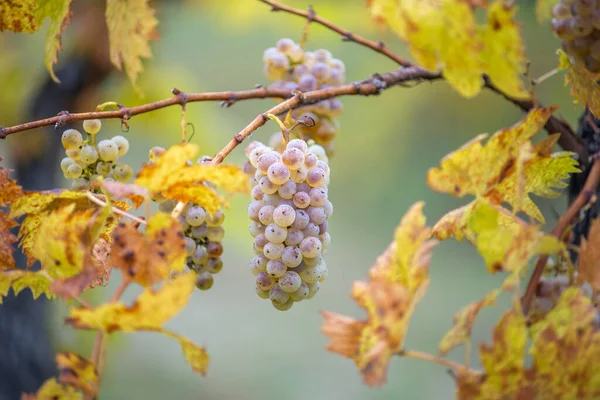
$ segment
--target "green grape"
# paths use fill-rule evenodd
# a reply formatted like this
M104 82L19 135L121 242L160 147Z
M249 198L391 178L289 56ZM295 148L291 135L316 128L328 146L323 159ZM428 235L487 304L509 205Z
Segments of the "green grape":
M261 289L262 290L267 290L271 289L274 285L275 283L270 276L266 272L262 271L256 275L256 287Z
M294 300L295 302L299 302L307 298L309 294L309 285L302 281L299 287L295 292L289 293L290 298Z
M208 260L209 259L209 255L205 246L201 245L197 245L194 252L192 256L192 261L196 264L200 265L204 265Z
M187 256L192 257L196 249L196 245L195 241L191 238L186 236L184 239L185 243L185 249Z
M273 278L281 278L286 273L287 269L287 268L284 263L280 260L271 260L267 263L266 268L266 272Z
M270 223L265 229L265 236L267 240L273 243L282 243L286 240L287 236L287 229L274 223Z
M267 175L269 180L275 185L281 185L285 183L290 177L290 171L282 162L276 162L268 167ZM268 193L264 192L267 194L272 194Z
M294 268L298 266L302 262L303 258L302 254L298 248L294 246L287 246L282 253L281 259L284 265L289 268Z
M70 188L74 191L88 190L90 186L89 182L86 178L79 177L72 182L72 187Z
M295 43L292 39L286 38L282 38L277 42L276 46L276 50L284 54L289 54L289 53L295 45Z
M329 60L328 65L331 70L334 70L339 71L343 74L345 71L345 66L344 62L339 59L333 58Z
M207 262L205 267L208 272L212 274L216 274L220 272L222 270L223 266L223 261L219 258L209 258Z
M209 241L219 242L223 240L224 236L224 229L220 226L216 226L218 227L210 227L209 226L208 231L206 236Z
M272 302L277 303L283 304L287 302L290 298L288 293L284 292L278 285L273 285L270 290L270 296L269 296Z
M321 187L325 185L327 179L325 171L319 167L315 167L309 171L307 176L306 181L311 187ZM310 196L309 201L310 203Z
M200 226L205 222L207 215L203 207L197 206L193 206L186 211L185 218L189 225L193 227Z
M285 245L281 243L276 243L268 242L264 245L263 254L270 260L276 260L280 258L282 254L285 247ZM260 234L257 238L261 236Z
M71 179L76 179L80 177L83 171L81 167L77 164L74 163L69 166L66 170L64 174L66 178Z
M300 45L295 44L289 51L287 55L291 60L294 63L298 63L302 61L304 57L304 51Z
M332 59L333 58L331 52L325 49L319 49L314 52L314 55L317 62L329 63Z
M263 175L267 174L268 168L273 164L277 162L281 159L281 155L275 152L269 152L263 154L258 158L257 163L257 170L261 172Z
M88 134L92 135L96 135L100 130L102 125L101 120L97 119L92 119L94 120L84 120L83 123L83 128Z
M105 177L109 176L111 172L111 165L108 163L102 162L98 162L96 166L96 170L97 174L98 174Z
M80 132L74 129L67 129L62 133L61 141L63 146L66 150L79 149L83 142L83 138Z
M308 236L310 237L305 237L301 243L299 248L302 253L303 257L311 258L316 257L319 255L322 249L322 244L318 238L313 236Z
M290 297L287 302L283 303L279 303L274 301L271 301L271 303L275 309L279 310L280 311L286 311L292 308L294 302Z
M293 223L290 228L292 228L300 230L305 229L309 222L310 222L310 218L308 214L305 210L299 209L298 209L294 211L296 215Z
M211 288L213 286L214 280L213 276L208 272L204 271L197 274L196 281L196 287L201 290L207 290Z
M264 233L265 228L264 224L263 226L260 222L255 221L251 221L249 228L249 230L252 236L255 237L259 234Z
M304 234L302 230L296 229L288 229L288 232L287 237L285 243L286 246L296 246L300 244L304 238Z
M296 212L292 206L282 204L275 208L273 212L273 220L276 225L286 228L292 225L294 221L296 216Z
M317 156L318 159L321 160L328 162L328 158L325 150L322 146L314 144L316 145L312 145L308 148L308 152L309 152Z
M160 205L159 206L159 210L162 212L167 213L171 213L175 207L177 203L177 201L173 199L168 199L158 204Z
M301 183L305 181L307 177L308 171L306 167L302 166L297 170L291 171L290 178L291 179L296 183Z
M200 240L206 240L206 237L208 233L208 227L205 223L201 225L191 228L191 234L193 238Z
M264 195L264 194L261 189L260 186L257 185L253 187L251 193L253 199L258 201L263 199Z
M269 205L265 205L264 207L260 208L260 210L258 214L258 220L259 220L261 224L265 225L265 226L270 224L273 223L273 213L275 208L273 206Z
M330 70L326 63L322 62L318 62L312 67L311 71L312 75L321 83L324 83L328 81L330 76Z
M68 157L75 161L79 161L80 159L81 153L81 149L79 148L76 148L72 149L67 149L65 152Z
M206 224L210 227L217 227L223 224L225 216L223 211L222 210L218 210L213 214L207 214L206 217Z
M300 288L302 281L301 276L296 272L292 271L288 271L279 279L278 283L281 289L285 292L289 294L294 292Z
M298 208L303 209L307 208L310 204L310 196L308 193L304 192L298 192L294 194L293 199L293 204Z
M277 192L279 186L273 183L267 176L264 176L259 180L258 185L261 189L261 191L265 194L272 194L276 192Z
M310 218L311 222L317 225L320 225L326 222L327 218L325 211L323 207L315 207L312 206L308 207L307 212Z
M256 293L260 298L264 299L268 299L269 297L269 290L263 290L256 286Z
M266 266L268 262L268 259L262 254L258 255L257 255L250 261L249 266L250 270L254 276L258 275L258 273L262 271L266 271Z
M98 154L94 146L88 145L86 145L81 149L80 158L85 164L92 164L97 161L98 157Z
M302 231L304 235L305 238L313 237L317 237L319 233L320 229L319 229L318 225L315 224L311 222L309 222L309 223Z
M119 135L117 136L116 136L111 139L117 146L118 152L118 156L122 156L126 154L128 151L129 147L129 143L127 139L124 137Z
M98 149L99 158L104 161L113 162L117 160L118 156L118 148L116 144L111 140L103 140L98 143L97 149Z
M264 234L258 234L254 239L254 247L256 250L261 252L261 255L264 251L264 247L265 247L267 243L269 243Z
M303 165L305 161L305 155L300 149L296 148L289 148L284 151L281 157L282 162L286 166L291 170L296 170L300 169Z
M131 167L127 164L116 164L113 169L112 172L112 177L116 180L120 182L126 182L131 179L133 175L133 171Z
M316 295L320 288L320 282L314 282L316 283L308 284L309 292L307 297L306 298L306 299L310 299Z
M65 173L69 166L70 166L76 163L75 162L72 158L66 157L62 159L60 164L61 170Z

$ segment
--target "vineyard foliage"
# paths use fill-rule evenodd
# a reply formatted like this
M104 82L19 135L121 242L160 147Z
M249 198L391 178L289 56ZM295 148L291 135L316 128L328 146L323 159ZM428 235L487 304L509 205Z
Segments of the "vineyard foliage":
M359 83L345 84L345 64L325 49L308 49L305 43L308 27L298 43L286 38L264 51L264 72L272 84L243 98L275 97L279 104L256 118L215 156L201 156L199 146L187 142L185 113L189 97L175 89L172 103L137 112L148 112L170 105L182 106L182 143L150 149L148 162L136 170L124 163L129 144L123 135L105 139L100 123L102 118L119 118L127 127L131 110L111 101L82 117L66 116L75 128L66 130L56 121L66 156L59 164L66 178L73 180L72 188L35 192L22 189L6 167L0 165L0 304L12 288L15 295L28 288L33 296L67 300L69 309L65 324L76 329L98 331L98 339L89 358L67 351L56 354L59 375L25 398L96 398L100 393L107 335L117 332L156 332L177 340L187 363L202 376L210 370L207 350L164 326L186 306L194 289L209 290L222 266L223 221L233 194L248 197L251 239L246 242L256 254L249 264L258 296L269 300L278 311L311 306L309 299L326 288L325 277L343 266L325 264L327 246L336 244L328 231L335 198L329 195L330 164L335 171L334 141L346 140L338 118L344 108L338 96L362 94L361 85L380 93L396 85L424 80L445 80L461 97L472 98L489 88L526 110L522 120L491 135L481 134L446 155L427 172L426 183L433 191L469 200L436 220L426 224L423 202L417 199L401 218L390 244L350 291L351 299L367 313L363 320L324 310L321 331L330 341L326 349L353 361L366 385L379 386L389 380L388 367L394 356L421 359L451 368L458 399L595 399L600 397L600 243L600 222L596 218L579 246L571 246L570 226L594 198L600 175L600 161L580 146L554 151L573 131L555 116L559 106L539 104L529 73L517 2L501 0L366 0L364 17L393 32L407 46L413 62L392 54L384 44L356 36L318 15L269 0L252 2L254 7L289 13L322 25L399 63L399 69L387 75L377 74ZM455 313L451 330L440 341L438 354L421 353L404 347L412 317L430 284L429 263L440 241L452 239L471 243L481 256L483 267L491 274L503 274L503 284ZM590 111L589 118L600 117L600 78L594 59L600 64L600 1L537 1L539 22L549 21L565 48L557 51L557 72L562 70L573 99ZM107 0L105 12L112 65L125 73L134 88L152 54L152 41L159 39L157 14L148 0ZM71 0L0 1L0 31L37 32L48 18L44 63L53 80L59 82L53 70L61 51L61 36L71 21ZM478 345L481 369L470 366L471 333L479 313L504 293L512 298L511 306L495 325L491 342ZM585 197L578 197L550 234L535 197L558 198L574 173L587 176ZM275 123L281 132L270 137L268 147L257 141L244 142L248 161L242 166L221 162L260 126ZM91 304L80 295L106 283L120 273L121 281L113 296L103 304ZM464 345L468 358L462 365L447 358L448 351ZM1 138L18 141L18 133L30 127L19 126L0 129ZM128 305L120 297L129 285L138 285L142 292ZM19 245L27 260L25 269L18 268L12 254ZM544 266L550 256L560 265L551 271ZM533 137L546 128L548 136L534 142ZM151 202L159 204L159 212L149 215ZM120 114L108 114L108 104L115 106ZM232 95L223 105L237 101Z

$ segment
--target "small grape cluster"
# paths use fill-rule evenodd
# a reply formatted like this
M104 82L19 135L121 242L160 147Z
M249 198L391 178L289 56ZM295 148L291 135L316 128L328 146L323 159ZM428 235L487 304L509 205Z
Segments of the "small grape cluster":
M334 58L328 50L320 49L313 52L305 51L291 39L285 38L278 41L275 47L268 48L264 53L264 71L268 79L274 81L268 88L285 89L291 91L298 90L303 92L343 85L345 81L345 65L341 60ZM339 122L335 119L343 113L343 105L339 99L333 98L304 106L293 112L292 117L302 122L307 122L306 126L300 126L292 133L292 137L298 137L304 139L312 139L325 148L327 154L331 155L333 150L333 140L339 131L340 127Z
M561 0L554 7L552 11L553 18L552 23L552 28L557 37L563 41L563 48L576 62L582 64L590 73L600 73L600 0Z
M245 151L248 158L243 168L251 177L253 202L248 206L248 215L251 220L250 232L254 237L254 251L257 255L250 261L250 270L256 277L256 291L259 297L270 300L275 308L282 311L290 309L293 303L312 298L318 291L321 283L326 279L328 270L323 257L332 239L328 231L328 221L334 209L328 198L328 188L330 173L327 156L322 146L314 144L309 147L303 139L292 139L281 153L256 141L249 144Z
M213 274L219 273L223 267L223 262L221 258L223 251L222 241L225 233L222 226L225 217L223 210L218 210L212 215L199 205L194 203L188 203L183 210L179 218L185 236L186 252L186 266L197 274L196 281L196 287L201 290L208 290L213 286L214 280ZM160 211L171 214L177 204L177 200L158 195L152 199L158 203ZM154 147L149 151L150 164L166 150L161 147ZM198 163L206 162L206 156L198 159Z
M100 190L91 187L91 183L96 182L100 176L107 180L113 180L125 182L132 178L133 172L132 168L127 164L118 162L120 157L126 154L129 149L129 141L124 137L119 135L107 140L96 143L96 136L101 128L101 121L96 119L83 121L83 128L88 137L84 140L82 135L77 129L68 129L64 131L61 138L62 144L65 149L67 157L63 158L60 165L64 175L68 179L73 180L72 190Z

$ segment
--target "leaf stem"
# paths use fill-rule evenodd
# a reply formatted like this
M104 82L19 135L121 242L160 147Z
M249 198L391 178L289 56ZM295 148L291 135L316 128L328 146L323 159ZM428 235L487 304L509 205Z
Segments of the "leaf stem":
M450 368L454 370L460 370L465 368L465 366L453 361L437 356L428 353L416 351L408 350L403 350L397 353L400 356L424 360L425 361L432 362Z
M119 209L115 207L112 207L112 212L121 216L129 218L139 223L143 224L147 224L147 222L131 214ZM108 204L104 201L99 199L92 193L87 191L86 195L92 202L103 207L107 205Z

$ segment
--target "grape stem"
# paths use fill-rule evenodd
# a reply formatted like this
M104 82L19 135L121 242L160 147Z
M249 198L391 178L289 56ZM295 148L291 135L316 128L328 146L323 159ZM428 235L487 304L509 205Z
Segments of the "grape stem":
M397 353L397 355L405 357L414 358L439 364L449 368L456 371L463 369L465 369L465 366L451 360L423 352L408 350L403 350Z
M595 194L600 182L600 158L596 158L593 163L583 188L579 194L569 207L563 216L559 220L550 233L560 239L565 231L574 219L579 215L580 211L588 204ZM529 281L524 295L521 300L523 312L527 314L535 297L539 281L542 276L548 259L548 255L541 255L537 262L533 273Z
M133 215L126 212L115 207L112 207L112 212L121 216L129 218L141 224L147 224L147 222ZM106 202L99 199L92 193L87 191L86 195L92 202L103 207L107 205L107 203Z

